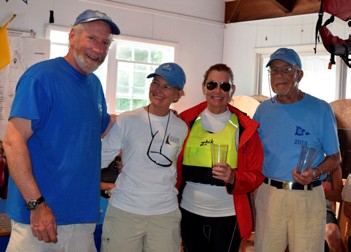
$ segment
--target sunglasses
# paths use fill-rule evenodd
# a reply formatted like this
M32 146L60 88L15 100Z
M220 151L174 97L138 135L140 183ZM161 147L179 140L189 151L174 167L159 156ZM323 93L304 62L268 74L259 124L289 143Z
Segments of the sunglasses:
M214 90L219 85L222 90L226 92L230 91L231 87L232 87L231 83L227 82L221 82L211 81L206 83L206 88L211 91L212 90Z

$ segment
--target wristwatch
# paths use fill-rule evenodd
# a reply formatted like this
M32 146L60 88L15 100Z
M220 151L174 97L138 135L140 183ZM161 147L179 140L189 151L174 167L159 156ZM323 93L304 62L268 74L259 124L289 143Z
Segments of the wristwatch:
M314 176L313 180L320 180L321 175L323 175L323 173L321 169L321 168L318 167L312 170L313 174L313 178ZM317 177L315 174L315 170L318 170L319 171L319 175Z
M42 196L37 199L36 200L34 199L27 201L27 203L25 205L28 210L35 210L38 206L40 204L45 201L44 197Z

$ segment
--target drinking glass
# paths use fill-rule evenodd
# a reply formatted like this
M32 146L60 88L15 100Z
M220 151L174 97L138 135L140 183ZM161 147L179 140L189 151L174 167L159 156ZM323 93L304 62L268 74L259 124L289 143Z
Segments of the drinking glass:
M212 159L212 165L214 166L218 163L222 162L226 162L227 161L228 145L224 144L213 144L211 145Z
M316 149L309 146L306 146L302 145L300 155L298 167L298 171L301 173L307 169L311 166L316 156L317 152L317 150Z

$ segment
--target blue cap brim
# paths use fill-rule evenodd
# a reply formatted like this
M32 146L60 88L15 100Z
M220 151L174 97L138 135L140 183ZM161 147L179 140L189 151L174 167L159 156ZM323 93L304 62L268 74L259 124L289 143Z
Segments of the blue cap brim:
M175 85L176 81L169 76L162 74L164 75L160 74L152 73L147 76L147 78L151 78L157 76L159 76L163 78L166 82L168 86L175 88L183 89L183 87L179 87L178 85Z
M86 10L78 16L74 24L74 26L81 23L85 23L95 21L102 21L106 23L110 26L111 30L111 34L118 35L120 34L120 31L117 25L113 22L111 18L106 15L106 14L99 11L90 10Z
M93 19L89 19L85 21L79 22L80 23L85 23L95 21L103 21L109 25L111 29L111 34L118 35L120 34L120 30L119 29L115 23L109 20L97 18L91 18Z
M270 66L271 62L275 60L281 60L293 66L296 65L301 69L302 67L301 60L299 56L293 49L285 48L279 48L271 55L269 61L266 65L266 67Z
M168 63L164 63L155 69L155 72L148 75L147 78L155 77L157 75L161 77L165 80L168 85L174 88L183 89L186 81L186 77L184 71L178 64L171 62Z

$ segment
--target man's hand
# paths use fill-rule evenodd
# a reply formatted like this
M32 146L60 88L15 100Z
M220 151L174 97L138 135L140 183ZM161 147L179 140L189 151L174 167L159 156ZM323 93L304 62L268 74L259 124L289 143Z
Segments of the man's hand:
M298 183L302 185L307 185L311 183L314 179L314 174L312 170L312 169L309 168L304 171L301 173L299 173L298 168L295 168L293 171L292 176L294 180Z
M30 224L33 236L37 237L38 241L43 241L47 243L57 243L58 239L57 238L57 226L55 218L51 210L46 204L45 202L42 202L36 209L31 211L30 220Z

